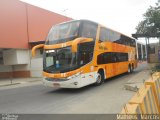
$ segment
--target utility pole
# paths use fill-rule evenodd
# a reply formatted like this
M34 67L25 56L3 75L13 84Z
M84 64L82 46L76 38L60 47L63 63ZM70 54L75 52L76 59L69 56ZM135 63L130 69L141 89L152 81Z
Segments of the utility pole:
M13 65L11 65L11 80L10 78L11 82L10 80L12 86L13 83L13 78L14 74L13 71L14 73Z

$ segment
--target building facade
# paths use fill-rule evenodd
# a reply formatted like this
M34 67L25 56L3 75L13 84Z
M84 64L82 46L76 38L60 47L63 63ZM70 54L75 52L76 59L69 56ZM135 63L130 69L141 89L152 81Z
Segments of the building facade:
M22 2L18 0L0 0L0 16L1 14L0 21L0 78L13 77L38 77L42 76L42 51L40 50L37 51L38 55L34 58L32 58L31 53L31 49L34 44L38 44L40 42L44 42L50 28L54 25L63 22L68 21L73 19L47 10L38 7Z
M147 59L147 49L146 45L140 42L138 42L136 43L137 55L137 59L141 61L143 61Z
M160 44L158 43L153 43L149 45L149 63L160 63Z

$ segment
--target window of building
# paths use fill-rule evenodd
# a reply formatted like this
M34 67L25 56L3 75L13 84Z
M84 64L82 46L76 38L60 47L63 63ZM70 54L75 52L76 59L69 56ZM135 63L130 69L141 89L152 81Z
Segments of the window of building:
M155 46L149 46L149 53L151 54L155 54Z
M3 54L0 50L0 64L3 64Z

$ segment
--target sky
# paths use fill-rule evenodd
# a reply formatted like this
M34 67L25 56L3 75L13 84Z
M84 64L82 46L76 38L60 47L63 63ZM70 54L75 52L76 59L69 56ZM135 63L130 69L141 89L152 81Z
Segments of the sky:
M20 0L31 4L60 14L65 15L74 19L86 19L94 21L99 23L105 26L125 34L129 36L134 33L136 32L136 27L141 20L143 20L143 15L149 7L150 6L155 6L155 3L159 0Z

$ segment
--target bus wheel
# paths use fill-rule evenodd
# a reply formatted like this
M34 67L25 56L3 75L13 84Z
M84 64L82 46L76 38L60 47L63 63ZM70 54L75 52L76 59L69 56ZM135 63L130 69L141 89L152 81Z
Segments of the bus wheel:
M97 76L95 85L99 86L100 85L104 82L104 73L102 69L101 71L100 71L96 74L99 74Z
M131 65L129 65L128 68L128 73L131 73L132 71Z

